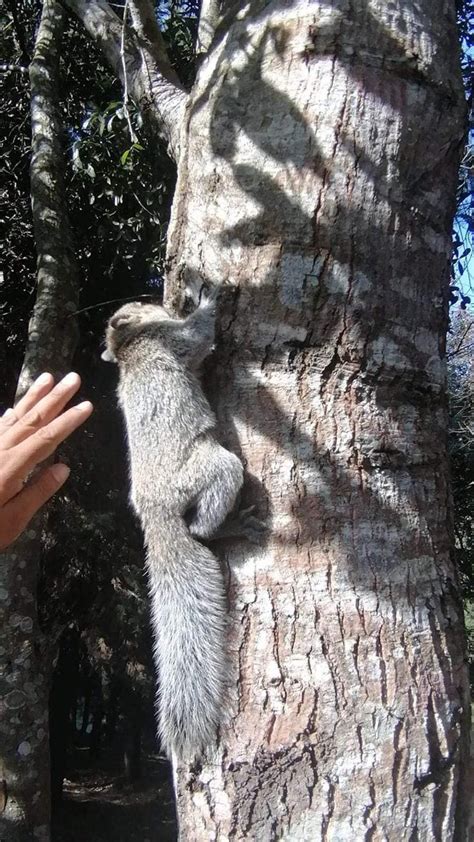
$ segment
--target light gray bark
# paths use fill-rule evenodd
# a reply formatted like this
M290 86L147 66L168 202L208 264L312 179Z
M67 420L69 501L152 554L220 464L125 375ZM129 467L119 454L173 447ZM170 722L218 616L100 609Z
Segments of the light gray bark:
M202 0L199 21L197 45L197 53L202 54L207 53L214 37L216 29L220 19L220 0Z
M196 770L178 770L179 810L182 840L217 840L450 840L463 838L468 693L461 608L451 556L450 513L446 450L445 337L451 226L464 110L458 63L454 1L385 2L374 0L281 3L276 0L242 5L203 62L188 105L168 247L168 302L174 304L191 275L230 286L222 301L219 352L211 385L225 445L242 455L249 474L247 502L256 503L273 530L266 546L233 545L225 555L231 567L229 644L234 670L234 698L216 755Z
M180 85L178 77L171 65L169 61L164 41L155 16L154 8L150 0L129 0L129 8L134 30L139 41L146 46L147 55L153 58L154 61L153 70L156 65L164 72L168 80L172 81L176 85Z
M0 568L0 786L4 802L0 817L0 839L10 842L46 842L49 838L50 794L48 730L48 704L51 652L38 627L36 592L42 523L41 517L37 517L11 550L2 554ZM63 178L62 127L58 107L58 68L61 42L66 12L57 0L44 0L41 20L30 70L32 135L31 188L33 218L38 257L37 294L29 327L27 347L17 393L22 394L40 372L49 371L56 375L63 374L70 367L77 340L77 325L71 315L77 308L79 286L67 215Z

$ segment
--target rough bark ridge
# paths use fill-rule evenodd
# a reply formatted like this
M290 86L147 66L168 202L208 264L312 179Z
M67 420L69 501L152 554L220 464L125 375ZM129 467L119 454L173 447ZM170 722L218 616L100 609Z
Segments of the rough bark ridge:
M48 729L48 703L50 668L50 654L39 631L36 608L36 589L40 547L41 517L37 517L25 534L17 540L11 552L2 553L0 583L1 674L0 681L0 791L3 795L0 819L0 839L10 842L46 842L49 838L50 795ZM39 373L46 370L58 376L70 367L77 340L76 321L70 316L77 309L78 280L67 216L63 179L62 128L57 106L59 57L66 13L56 0L45 0L33 58L30 67L32 135L31 187L33 217L38 255L37 295L29 327L28 342L17 394L23 393Z
M271 540L259 551L240 544L231 549L231 644L237 696L216 757L193 773L178 770L181 837L186 840L449 840L462 837L462 766L468 702L461 613L449 551L444 343L451 226L459 145L463 132L463 105L457 56L454 2L357 0L252 2L234 13L225 9L188 104L169 240L168 301L173 301L192 272L215 284L228 279L232 289L222 298L220 351L213 389L225 444L241 451L251 477L250 496L272 523Z

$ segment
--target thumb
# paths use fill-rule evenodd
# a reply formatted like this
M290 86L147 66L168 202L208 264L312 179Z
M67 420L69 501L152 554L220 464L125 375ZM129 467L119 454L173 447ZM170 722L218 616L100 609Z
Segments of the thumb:
M70 471L69 467L62 463L57 463L44 469L8 503L3 507L0 525L0 548L4 548L14 541L23 531L37 511L55 494L68 478Z

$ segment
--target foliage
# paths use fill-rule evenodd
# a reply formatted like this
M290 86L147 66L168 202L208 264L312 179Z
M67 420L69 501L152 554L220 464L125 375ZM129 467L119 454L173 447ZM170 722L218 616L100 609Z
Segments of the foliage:
M143 284L162 275L170 197L173 184L172 172L163 151L161 156L150 154L150 146L144 138L142 143L129 137L127 121L121 101L114 100L102 107L100 103L91 108L85 120L72 131L70 180L72 213L77 212L76 234L78 246L77 254L85 281L90 283L97 274L97 258L104 274L112 278L116 269L133 271ZM132 107L131 120L136 136L141 139L143 132L140 114ZM97 239L103 243L98 255Z
M457 17L461 50L461 65L466 95L469 100L472 96L472 87L474 76L474 56L473 52L474 46L474 4L473 0L456 0Z
M469 112L469 123L466 144L460 168L456 215L453 228L453 249L450 296L452 306L451 313L451 328L448 337L448 378L450 402L450 418L449 443L454 514L455 552L463 593L471 670L474 671L474 544L473 523L474 501L474 370L472 362L474 346L474 317L469 293L474 291L472 272L473 261L472 240L474 229L474 127L472 123L474 35L474 3L470 0L458 0L457 5L462 71ZM471 681L474 687L474 674Z
M18 372L19 361L25 342L28 317L34 300L36 264L29 191L30 132L29 117L29 80L27 69L31 54L32 40L40 9L40 0L26 0L22 3L8 0L0 18L0 40L1 52L5 65L1 72L3 92L0 105L1 147L0 176L3 187L1 194L0 218L5 221L2 226L2 272L0 276L0 360L2 400L3 405L10 399Z
M194 80L196 68L195 53L195 46L200 5L200 0L178 0L178 2L159 2L155 4L157 15L167 48L168 55L173 66L177 71L181 81L186 87L190 88Z
M472 239L474 232L474 144L474 135L472 131L468 136L460 168L460 174L457 201L457 207L453 229L453 252L451 270L450 303L455 304L459 302L461 310L465 310L471 302L471 298L468 293L474 291L472 273L473 254L472 249Z
M473 360L474 338L474 316L470 311L458 313L453 323L453 330L449 338L448 353L449 367L450 417L449 440L453 481L453 493L456 516L455 522L456 547L466 598L474 599L474 536L472 527L474 507L474 367Z

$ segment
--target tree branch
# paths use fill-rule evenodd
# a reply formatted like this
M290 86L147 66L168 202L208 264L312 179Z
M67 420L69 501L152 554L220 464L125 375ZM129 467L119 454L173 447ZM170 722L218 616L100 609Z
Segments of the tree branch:
M28 73L28 68L21 65L9 63L0 63L0 72L16 71L24 74Z
M129 0L129 7L134 29L141 45L146 48L148 54L154 61L156 66L160 67L161 71L169 81L171 81L176 85L180 86L178 75L171 66L164 41L156 19L154 9L149 0Z
M66 318L77 307L79 281L67 211L64 181L64 161L61 140L63 129L58 104L58 82L61 39L67 14L57 0L45 0L33 57L29 69L31 93L32 156L30 169L33 222L38 257L37 272L37 295L29 327L28 342L19 385L20 391L24 391L36 375L45 369L59 374L70 366L77 339L77 328L74 320Z
M82 22L89 34L102 50L110 66L123 84L126 72L129 93L153 128L167 142L169 154L177 161L179 154L179 135L187 95L170 65L157 25L158 39L150 22L148 4L142 0L135 0L129 3L134 29L138 26L137 35L132 29L124 34L122 51L122 28L127 25L118 17L105 0L63 0Z
M450 359L458 355L460 352L464 354L468 351L470 347L469 344L466 348L465 342L466 338L471 331L474 327L474 320L466 325L462 331L461 337L457 340L456 347L450 351L446 354L446 358Z
M21 52L20 58L25 64L29 64L31 57L28 49L26 36L19 19L18 12L18 7L17 0L7 0L6 6L12 17L14 30Z
M199 23L197 43L197 52L202 55L208 52L220 19L220 0L203 0L199 19Z

